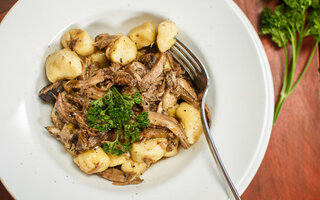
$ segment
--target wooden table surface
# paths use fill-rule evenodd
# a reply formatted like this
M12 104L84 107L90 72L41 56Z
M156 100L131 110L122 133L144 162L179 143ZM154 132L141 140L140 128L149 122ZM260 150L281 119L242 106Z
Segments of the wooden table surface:
M277 124L273 128L268 148L263 161L257 173L249 186L242 196L242 200L287 200L291 199L306 200L313 200L320 199L320 109L319 80L319 55L318 52L312 61L308 71L300 84L287 100L284 105L279 117ZM284 57L282 50L275 47L267 37L261 37L262 42L268 57L273 77L275 92L275 98L278 99L282 81ZM277 0L234 0L247 16L257 31L259 14L265 6L275 6L279 1ZM300 69L305 62L309 52L308 52L313 43L312 39L308 39L303 45L302 54L298 61ZM8 10L12 7L16 0L0 0L0 21L6 14ZM0 182L0 200L11 200L13 199Z

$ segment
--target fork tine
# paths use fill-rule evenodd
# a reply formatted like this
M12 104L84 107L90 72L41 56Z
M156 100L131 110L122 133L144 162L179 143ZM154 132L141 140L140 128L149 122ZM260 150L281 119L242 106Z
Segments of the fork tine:
M197 75L197 72L195 70L193 65L187 60L184 55L180 53L180 51L173 46L169 51L175 60L179 62L181 65L187 72L192 80L194 80Z
M192 62L192 61L184 51L175 44L172 47L172 49L176 52L177 56L181 58L185 64L187 64L190 69L192 70L194 75L197 75L198 73L198 71L196 70L194 62Z
M186 71L192 80L196 88L200 91L204 90L205 88L209 87L209 77L207 72L204 66L199 60L194 53L181 42L177 39L174 45L169 49L169 51L175 60L181 64L181 65Z
M184 55L184 57L188 59L188 60L195 68L200 73L202 72L201 63L192 51L183 44L180 40L176 39L175 47Z
M178 54L177 56L181 58L184 62L184 63L188 65L188 67L192 70L194 75L198 75L199 73L197 69L195 67L196 64L195 63L181 47L176 44L173 44L175 45L171 48Z

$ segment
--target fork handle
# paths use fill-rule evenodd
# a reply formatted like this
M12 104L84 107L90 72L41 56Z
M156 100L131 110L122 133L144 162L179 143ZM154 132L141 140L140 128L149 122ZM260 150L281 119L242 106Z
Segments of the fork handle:
M205 91L201 105L201 118L204 131L207 142L209 146L209 147L220 173L221 178L222 178L225 185L225 188L230 200L241 200L241 198L238 193L235 187L226 170L221 159L215 144L212 136L210 133L205 111L205 99L206 93Z

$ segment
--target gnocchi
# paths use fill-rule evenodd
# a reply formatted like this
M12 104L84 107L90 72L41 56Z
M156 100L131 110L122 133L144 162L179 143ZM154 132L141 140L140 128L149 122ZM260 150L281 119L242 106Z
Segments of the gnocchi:
M123 164L126 160L126 158L124 154L120 155L120 156L113 154L107 154L109 157L110 158L110 162L109 167L112 167L117 166Z
M201 120L200 111L191 105L185 102L182 102L179 106L176 111L176 116L183 125L186 133L187 139L190 144L194 144L198 139L203 131L202 126Z
M97 51L91 55L89 57L88 61L89 61L88 65L90 66L91 64L95 62L100 63L98 64L102 67L105 67L107 64L107 59L104 51L99 50Z
M176 104L172 107L168 108L167 112L170 117L174 117L175 119L176 115L176 111L179 106L179 104Z
M155 138L157 139L146 140L148 141L143 141L139 143L134 143L131 148L130 152L132 159L133 160L137 162L144 162L147 160L153 162L153 163L159 160L164 156L166 147L167 145L167 139L165 138Z
M63 49L55 52L47 57L45 65L46 70L46 74L49 81L53 83L59 80L66 79L73 79L77 77L81 74L82 70L82 65L81 60L78 55L74 52L68 49Z
M109 46L106 50L106 54L108 58L109 56L112 62L118 63L122 65L125 65L136 59L137 55L137 48L135 44L129 37L123 35L117 39L114 43L114 44Z
M134 28L129 32L129 36L132 41L136 44L138 50L139 49L140 49L147 46L152 45L155 41L156 34L156 30L154 26L151 22L146 22Z
M164 52L171 48L174 44L176 41L176 39L175 38L178 33L178 28L177 28L175 23L170 20L167 20L162 22L158 25L158 27L157 44L160 51L160 52Z
M141 175L146 171L148 167L146 163L142 162L136 162L130 159L127 159L121 166L121 170L127 173L132 173L136 174Z
M89 33L81 29L71 29L62 36L61 43L64 48L68 48L76 52L78 55L83 56L87 56L91 55L94 51L94 42L93 38L89 35Z
M168 109L173 107L177 104L177 100L178 100L170 91L166 91L163 96L162 99L162 101L163 105L162 103L163 110L167 111Z
M109 167L110 163L110 159L106 153L105 153L101 147L97 146L97 147L80 154L74 158L74 162L78 165L81 170L88 174L91 174L101 172L105 170Z

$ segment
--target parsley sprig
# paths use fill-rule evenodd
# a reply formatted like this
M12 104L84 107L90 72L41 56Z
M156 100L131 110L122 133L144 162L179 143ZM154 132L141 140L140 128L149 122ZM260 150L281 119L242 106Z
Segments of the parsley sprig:
M132 95L121 95L115 87L111 87L103 97L97 100L91 101L87 114L88 121L88 125L101 132L106 132L110 131L114 129L116 133L116 139L111 142L103 143L103 147L104 151L111 154L115 154L119 155L130 150L132 143L133 143L139 140L140 132L142 128L147 128L150 122L148 118L148 112L143 112L137 115L132 112L132 107L136 104L140 104L142 101L141 95L139 91ZM124 137L126 142L120 142L119 137L120 131L124 131Z
M271 35L272 41L276 43L279 47L283 47L285 58L285 67L284 78L279 100L278 101L275 107L274 118L273 124L276 123L280 110L285 100L295 89L305 74L307 70L320 41L320 9L319 0L284 0L284 4L279 5L272 11L268 8L265 7L261 15L261 26L260 33L263 35ZM303 39L310 35L315 39L315 43L312 49L308 59L301 73L294 84L294 75L297 59L299 55ZM288 51L287 47L290 42L292 50L292 56L290 60L289 59Z

